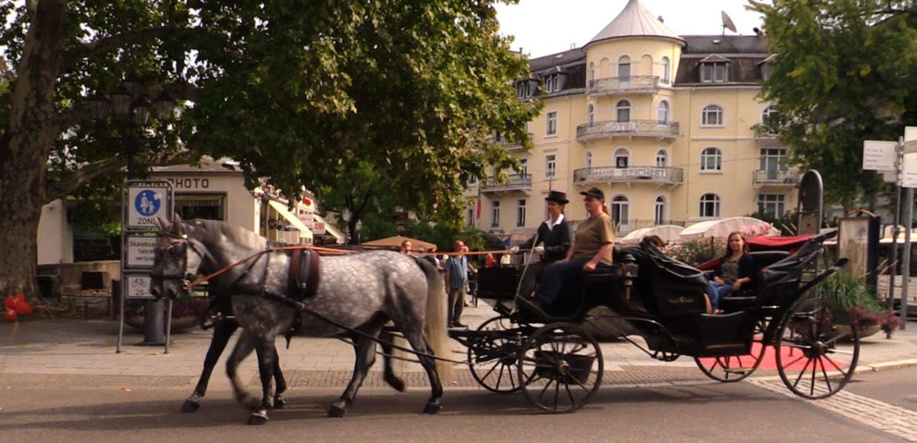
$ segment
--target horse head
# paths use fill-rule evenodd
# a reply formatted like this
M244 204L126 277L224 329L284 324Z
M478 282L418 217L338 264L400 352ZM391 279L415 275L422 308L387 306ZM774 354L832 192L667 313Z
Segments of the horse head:
M187 293L189 283L195 279L203 259L203 256L188 235L180 217L175 213L172 223L157 217L154 222L159 229L154 256L153 269L151 273L150 291L152 296L159 298L166 296L173 298Z

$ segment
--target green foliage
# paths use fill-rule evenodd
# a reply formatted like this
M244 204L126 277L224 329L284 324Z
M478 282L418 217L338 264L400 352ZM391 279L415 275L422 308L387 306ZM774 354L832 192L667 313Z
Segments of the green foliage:
M914 2L906 0L875 1L871 0L774 0L771 5L751 0L749 8L764 14L764 29L770 48L777 56L771 63L771 75L763 84L763 99L777 103L780 118L769 123L779 127L779 138L791 148L789 161L803 169L816 169L823 175L826 186L826 203L839 203L851 208L862 194L868 200L882 188L881 178L872 171L862 171L862 140L896 140L903 134L903 126L917 124L917 22Z
M854 323L861 327L878 324L886 331L894 330L899 324L898 318L883 304L873 296L867 288L863 279L852 275L847 272L842 271L829 276L819 287L819 293L815 295L835 301L845 312L850 314Z
M756 218L772 225L776 228L780 230L780 235L785 236L793 236L797 235L798 229L797 225L798 219L798 213L794 211L785 211L782 217L776 217L772 212L762 212L758 211L748 215L746 217Z

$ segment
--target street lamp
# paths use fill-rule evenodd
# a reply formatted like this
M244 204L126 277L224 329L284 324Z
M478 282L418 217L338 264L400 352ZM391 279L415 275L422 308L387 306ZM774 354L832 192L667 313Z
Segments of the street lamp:
M144 96L144 84L134 74L126 76L115 91L111 93L110 98L98 91L87 99L91 117L96 121L106 120L110 115L125 125L121 137L121 148L126 157L127 180L135 179L134 155L138 152L137 143L142 137L137 131L149 123L151 109L155 110L159 120L165 123L172 120L177 104L164 90L159 94L152 105ZM159 345L165 342L163 316L164 300L146 300L144 311L144 345Z

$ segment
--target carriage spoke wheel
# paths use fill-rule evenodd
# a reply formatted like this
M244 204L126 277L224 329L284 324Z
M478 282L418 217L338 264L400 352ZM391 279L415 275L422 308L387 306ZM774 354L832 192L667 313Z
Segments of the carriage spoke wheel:
M777 364L780 376L786 386L797 395L811 399L826 398L840 391L848 383L855 371L859 354L859 343L856 330L847 312L835 303L824 299L803 300L784 315L775 342Z
M756 324L749 354L733 356L711 357L694 357L695 363L706 376L714 380L727 383L740 381L751 375L759 366L765 354L765 346L763 339L766 323L759 320Z
M567 323L557 323L547 325L537 330L525 343L519 354L519 380L524 380L522 390L530 403L543 410L554 413L572 412L588 403L600 386L603 373L603 358L598 343L578 326Z
M506 394L518 391L522 386L517 369L518 353L522 340L509 332L514 327L506 316L499 316L490 319L481 324L477 329L477 333L470 341L467 350L468 363L472 377L484 388L494 393Z

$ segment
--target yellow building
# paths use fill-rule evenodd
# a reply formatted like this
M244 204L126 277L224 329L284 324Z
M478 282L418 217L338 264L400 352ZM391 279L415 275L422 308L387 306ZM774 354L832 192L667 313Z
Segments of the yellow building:
M620 234L659 224L684 224L767 211L779 216L795 208L797 175L783 164L787 151L763 123L772 108L758 98L761 80L768 74L768 55L765 41L757 36L678 36L637 0L631 0L620 14L583 47L530 60L533 77L517 81L517 93L521 100L544 99L542 114L528 124L534 147L529 153L511 145L505 148L523 163L522 175L511 171L507 181L499 183L491 179L469 183L467 222L481 229L518 241L532 234L545 217L544 196L552 189L566 192L571 201L565 212L573 223L587 217L579 192L594 186L603 190ZM480 194L480 216L473 210Z

